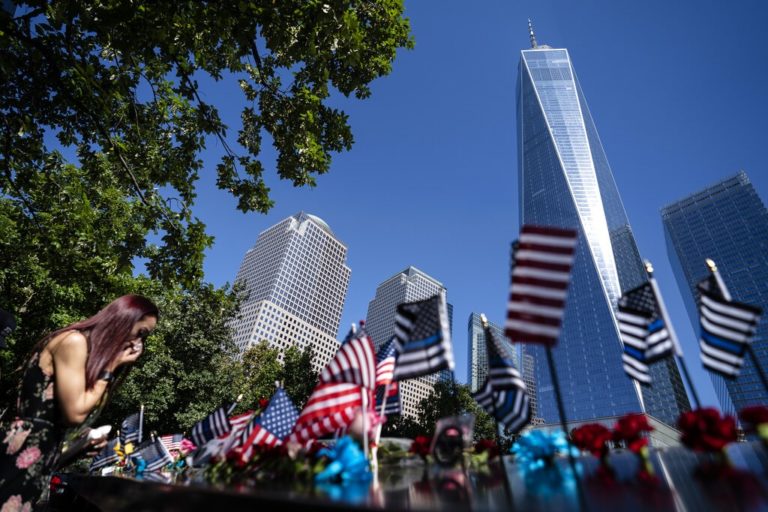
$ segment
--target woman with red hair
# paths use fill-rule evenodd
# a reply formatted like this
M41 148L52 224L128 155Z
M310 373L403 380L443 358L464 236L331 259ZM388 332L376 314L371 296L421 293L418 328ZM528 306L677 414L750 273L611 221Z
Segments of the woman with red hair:
M156 326L159 314L157 307L149 299L136 295L125 295L115 300L95 315L53 332L37 343L28 362L23 368L15 417L0 423L0 511L29 510L39 498L60 455L66 429L74 427L87 427L93 422L105 403L109 391L114 389L117 376L124 379L129 365L137 361L143 351L144 341ZM102 446L106 439L94 440L94 449Z

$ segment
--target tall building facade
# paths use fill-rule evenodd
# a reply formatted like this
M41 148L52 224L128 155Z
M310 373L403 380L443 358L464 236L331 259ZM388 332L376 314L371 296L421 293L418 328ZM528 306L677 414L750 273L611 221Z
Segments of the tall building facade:
M426 299L440 293L447 294L447 290L443 284L415 267L411 266L381 283L377 288L374 299L370 301L367 314L366 325L366 330L371 337L377 350L383 344L390 340L394 336L395 315L397 306L402 303L413 302ZM417 416L419 405L422 399L427 398L438 380L450 379L450 372L446 370L430 375L400 382L400 391L403 403L403 414L413 417ZM448 304L449 323L452 327L452 305Z
M554 354L568 420L580 420L617 415L640 410L643 405L648 413L672 425L680 413L690 407L678 370L672 359L651 366L653 386L642 390L624 374L621 361L622 348L615 317L616 304L621 294L647 280L635 241L606 157L567 50L536 45L532 33L533 48L521 52L517 88L518 162L521 224L537 224L579 229L579 240L560 339ZM543 349L532 345L530 352L534 359L538 414L547 424L558 421L554 392Z
M233 324L235 343L241 351L256 343L264 340L282 352L294 343L301 349L311 344L315 352L314 366L317 371L334 355L339 345L336 337L350 278L350 269L346 264L347 247L334 234L328 225L319 217L300 212L261 232L253 248L248 250L242 262L235 281L244 287L247 297L241 308L241 315Z
M684 299L687 311L696 333L699 332L696 285L709 274L704 260L709 257L716 262L719 271L734 300L763 308L768 313L768 212L744 171L663 208L661 212L669 258ZM746 406L768 403L768 395L762 386L751 358L747 357L740 375L736 380L727 380L715 374L710 374L723 411L732 414ZM758 327L752 346L762 368L768 368L768 321L764 315Z

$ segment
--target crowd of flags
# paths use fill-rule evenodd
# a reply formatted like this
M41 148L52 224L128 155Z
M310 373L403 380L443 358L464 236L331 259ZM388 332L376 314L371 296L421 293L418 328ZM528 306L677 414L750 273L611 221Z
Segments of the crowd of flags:
M362 322L359 330L354 325L334 356L321 371L319 381L301 411L280 386L264 410L233 415L236 403L217 409L191 428L191 440L197 446L196 463L237 450L243 461L249 460L257 446L273 447L288 441L303 443L346 430L359 414L370 414L371 418L402 413L399 382L455 368L445 294L438 294L428 299L399 305L396 309L394 336L377 351ZM510 289L504 333L511 342L538 343L550 349L558 342L578 243L577 230L523 225L518 242L513 244ZM715 273L698 285L701 328L700 346L703 365L711 371L728 378L737 378L762 311L758 308L732 301ZM665 313L651 274L648 282L624 293L618 301L616 318L623 346L622 361L627 376L645 385L652 385L649 365L673 355L682 356L670 327L665 324ZM498 339L482 316L489 365L484 383L472 396L509 434L519 432L531 420L531 402L526 385L503 339ZM143 460L147 471L155 471L174 461L174 455L180 452L184 437L181 433L143 440L143 410L124 419L119 433L92 462L92 471L114 464L123 456ZM125 450L127 445L136 445L136 450Z

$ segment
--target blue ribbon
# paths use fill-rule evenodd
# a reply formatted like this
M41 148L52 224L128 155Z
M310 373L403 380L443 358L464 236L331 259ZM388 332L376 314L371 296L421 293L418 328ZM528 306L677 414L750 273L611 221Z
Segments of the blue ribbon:
M535 470L552 464L556 455L568 455L569 449L574 456L579 456L578 450L574 447L570 445L566 438L565 433L561 431L549 432L535 430L523 434L511 448L511 453L515 454L515 459L521 469L526 472Z
M315 476L315 482L321 482L337 481L346 482L367 482L371 480L372 476L369 465L364 453L354 440L348 436L344 436L332 447L322 449L318 452L318 456L324 456L328 458L330 462L326 468Z

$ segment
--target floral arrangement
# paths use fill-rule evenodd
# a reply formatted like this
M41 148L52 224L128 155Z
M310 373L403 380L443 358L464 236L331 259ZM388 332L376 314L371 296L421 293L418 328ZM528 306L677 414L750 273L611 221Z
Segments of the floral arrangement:
M588 452L602 461L607 458L609 451L608 441L612 439L613 435L609 429L601 424L592 423L586 424L572 430L571 435L571 439L574 445L581 450Z
M737 440L736 420L731 416L722 416L718 410L713 408L702 408L684 413L679 417L677 425L681 433L681 441L683 445L697 452L724 454L724 449L728 444Z
M422 460L427 461L427 458L430 454L430 448L432 441L432 436L416 436L410 447L409 452L422 458Z
M571 441L578 449L588 452L599 459L600 463L599 472L606 474L612 474L613 472L608 460L609 448L608 443L613 437L611 430L600 424L590 422L572 430L571 435Z
M624 443L625 447L639 457L640 461L640 468L638 472L638 478L642 481L650 483L656 483L656 478L650 460L648 444L648 439L645 434L654 430L654 429L649 423L647 418L644 414L634 413L623 415L616 423L613 429L613 441Z

